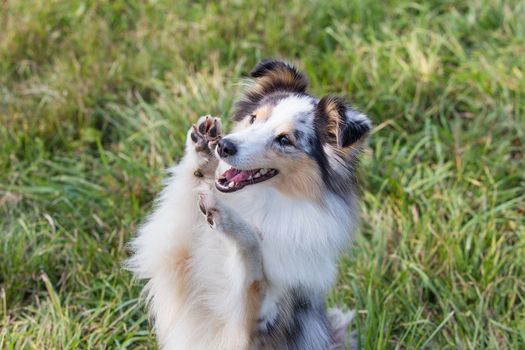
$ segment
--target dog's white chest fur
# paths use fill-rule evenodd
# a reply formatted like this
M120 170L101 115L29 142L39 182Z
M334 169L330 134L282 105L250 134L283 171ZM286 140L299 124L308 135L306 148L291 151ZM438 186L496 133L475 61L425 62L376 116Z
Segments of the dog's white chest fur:
M273 189L248 188L243 191L221 197L225 202L259 230L263 256L264 270L269 283L275 287L280 288L294 287L298 285L324 293L329 289L335 279L337 266L336 262L342 250L346 248L351 240L351 232L355 224L355 213L349 212L349 206L336 197L331 198L323 205L288 198Z

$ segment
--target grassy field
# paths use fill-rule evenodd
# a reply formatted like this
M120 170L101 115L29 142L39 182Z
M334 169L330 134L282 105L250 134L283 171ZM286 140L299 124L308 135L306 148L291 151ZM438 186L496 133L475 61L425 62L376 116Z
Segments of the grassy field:
M215 4L198 1L4 1L0 1L0 349L153 349L155 341L139 297L140 286L121 266L128 253L126 246L161 186L164 170L180 158L186 129L200 114L211 113L227 118L239 90L238 80L262 57L281 57L293 61L310 75L312 92L346 94L354 105L370 115L376 126L364 162L363 231L342 264L340 281L328 302L357 310L358 316L352 327L358 331L363 349L525 349L525 3L521 1L431 1L423 2L348 0L324 1L305 0L256 2L225 1Z

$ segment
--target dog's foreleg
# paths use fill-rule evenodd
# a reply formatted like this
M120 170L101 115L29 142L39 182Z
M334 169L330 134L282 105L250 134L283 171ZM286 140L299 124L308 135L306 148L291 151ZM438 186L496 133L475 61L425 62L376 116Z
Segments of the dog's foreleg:
M199 193L199 209L204 215L209 225L216 230L224 234L235 242L245 262L248 278L252 281L263 281L263 269L262 256L258 231L241 217L232 209L222 202L215 198L212 191L203 191Z
M197 202L197 193L196 188L202 184L213 180L218 161L213 152L215 146L221 136L221 123L219 119L208 116L200 117L196 124L191 127L187 134L185 153L178 165L170 169L171 175L157 201L156 208L140 228L137 236L131 244L134 254L125 265L140 278L153 278L165 266L172 266L166 262L179 252L185 252L193 237L193 230L196 220L200 219L198 210L195 206L187 204Z

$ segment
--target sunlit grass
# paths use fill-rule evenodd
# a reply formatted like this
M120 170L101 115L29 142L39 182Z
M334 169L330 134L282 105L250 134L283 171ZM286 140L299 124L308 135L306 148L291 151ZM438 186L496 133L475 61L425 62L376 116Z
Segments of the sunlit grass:
M121 267L127 253L126 246L161 186L164 170L180 157L187 127L200 115L210 113L227 118L240 87L239 80L261 57L282 57L293 61L308 73L314 94L346 94L358 108L370 115L376 127L363 163L363 231L341 266L341 278L328 303L358 310L354 325L364 349L517 349L525 347L525 169L523 157L525 138L525 5L519 1L431 1L427 2L325 1L258 2L224 1L213 4L195 2L93 1L5 1L0 4L0 349L153 348L154 340L143 306L138 302L140 287Z

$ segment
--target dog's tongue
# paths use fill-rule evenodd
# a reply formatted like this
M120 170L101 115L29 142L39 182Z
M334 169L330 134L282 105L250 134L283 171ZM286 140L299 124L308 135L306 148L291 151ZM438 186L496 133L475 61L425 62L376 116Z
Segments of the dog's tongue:
M239 183L248 179L250 175L252 175L257 171L253 170L241 170L233 168L232 168L228 170L223 174L224 179L225 177L228 183L232 181L232 179L235 183Z

